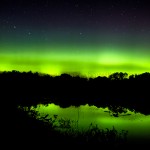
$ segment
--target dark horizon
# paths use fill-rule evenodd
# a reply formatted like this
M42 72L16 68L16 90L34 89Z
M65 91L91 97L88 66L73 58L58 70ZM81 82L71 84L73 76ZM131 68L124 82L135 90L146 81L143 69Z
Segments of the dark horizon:
M40 103L46 104L53 103L60 105L62 107L68 107L72 105L77 106L88 104L93 105L100 107L107 107L111 109L116 115L121 112L123 112L127 109L130 109L132 111L139 112L148 115L150 114L149 107L149 93L147 88L150 83L150 73L146 72L142 74L138 75L132 75L128 76L128 73L116 72L107 77L105 76L99 76L95 78L87 78L82 76L76 75L62 74L59 76L51 76L47 74L33 73L31 71L27 72L20 72L15 70L9 72L5 71L0 73L0 79L2 88L3 87L1 96L6 100L6 102L10 101L12 104L26 106L30 107L34 105L35 106ZM3 93L13 93L10 95L3 95Z
M2 121L3 129L5 129L5 136L2 133L2 136L9 138L5 141L10 142L15 139L13 146L15 146L19 144L27 146L32 146L36 147L38 141L38 146L45 146L45 142L51 146L60 144L66 147L67 142L74 144L78 147L80 145L86 147L99 145L109 148L118 148L124 147L128 148L145 145L149 144L149 137L146 136L142 138L138 137L128 138L128 130L123 129L120 132L114 128L104 130L93 125L85 132L72 129L70 125L71 120L61 118L57 120L57 114L55 114L53 118L47 118L48 114L40 119L37 119L39 112L32 110L32 107L35 108L40 104L44 106L53 103L60 106L62 108L67 108L71 106L79 107L79 106L87 104L96 106L100 108L107 108L111 116L115 118L120 118L123 113L125 115L128 110L134 113L140 113L146 117L150 115L149 102L149 90L147 87L150 83L150 73L146 72L140 75L132 75L128 77L126 73L119 72L114 73L108 77L85 78L78 75L73 76L68 74L62 74L59 76L51 76L47 74L33 73L31 71L27 72L20 72L15 70L9 72L5 71L0 73L1 92L0 96L3 114L2 117ZM66 134L55 129L56 124L54 124L60 122L60 128L67 128ZM150 129L146 129L148 133ZM5 138L3 138L4 142Z

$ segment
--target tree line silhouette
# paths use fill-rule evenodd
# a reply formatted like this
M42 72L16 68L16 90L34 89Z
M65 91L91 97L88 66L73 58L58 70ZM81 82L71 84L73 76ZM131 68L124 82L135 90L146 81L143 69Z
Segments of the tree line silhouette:
M49 120L45 120L49 122L47 123L43 120L38 120L36 117L36 112L30 110L31 106L35 106L35 107L39 104L45 104L54 103L62 107L67 107L71 105L77 106L86 104L93 105L100 107L108 107L114 114L117 118L119 112L120 113L126 111L126 108L145 114L150 114L149 105L149 93L150 73L146 72L142 74L138 75L130 75L129 77L127 73L118 72L114 73L107 77L103 76L104 77L99 76L95 78L89 78L83 77L79 75L72 75L64 73L59 76L53 76L46 74L41 74L37 72L34 73L30 71L28 72L21 72L14 70L12 71L8 71L0 72L0 95L2 115L1 122L1 129L5 131L1 133L2 140L6 143L14 143L10 145L16 148L19 144L27 148L32 145L34 147L45 146L49 143L49 146L64 146L64 148L69 147L68 143L70 143L78 148L78 146L84 145L84 147L95 146L103 146L111 148L114 147L120 147L120 148L128 146L126 142L126 131L125 133L125 138L123 132L123 136L114 129L105 131L97 128L91 128L88 132L76 134L79 132L66 133L62 134L61 132L54 130L53 125ZM25 108L25 107L29 108L27 112L19 108ZM29 111L31 115L27 115ZM134 147L137 144L133 144Z
M83 77L79 75L74 76L66 73L64 73L58 76L53 76L46 74L41 74L37 72L34 73L30 71L28 72L21 72L15 70L11 71L4 71L0 73L1 97L1 103L5 103L10 106L28 106L26 107L35 106L38 104L45 104L54 103L62 107L67 107L72 105L77 106L86 104L93 105L100 107L109 107L113 111L117 113L124 111L124 108L127 108L133 111L140 112L146 115L150 113L149 105L150 97L149 91L150 81L150 73L146 72L141 74L130 75L130 76L126 73L120 72L116 72L108 76L109 77L103 76L99 76L95 78L91 78Z

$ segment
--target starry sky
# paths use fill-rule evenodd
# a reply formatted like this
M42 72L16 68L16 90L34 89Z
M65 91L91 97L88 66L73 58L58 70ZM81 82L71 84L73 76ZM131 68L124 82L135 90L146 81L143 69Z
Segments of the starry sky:
M45 73L53 75L58 75L62 73L79 73L86 76L108 75L114 72L126 72L129 74L137 74L145 72L150 72L150 2L145 0L68 0L1 0L0 3L0 71L9 70L29 71Z

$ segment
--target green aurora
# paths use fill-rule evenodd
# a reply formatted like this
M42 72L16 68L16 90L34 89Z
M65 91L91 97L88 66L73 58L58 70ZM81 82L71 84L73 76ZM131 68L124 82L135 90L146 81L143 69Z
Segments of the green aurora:
M79 74L85 76L90 76L95 77L101 75L107 76L112 73L117 72L125 72L129 74L140 74L144 72L150 72L150 31L149 4L143 1L128 1L130 2L114 1L86 1L86 3L82 1L71 1L65 2L61 1L57 2L57 0L53 1L42 0L38 2L30 1L22 1L10 2L4 1L1 6L0 33L0 71L7 71L11 70L26 71L39 72L54 75L59 75L63 73Z
M97 46L99 45L94 46L86 45L88 46L70 45L72 44L66 46L58 44L58 45L38 44L26 45L14 45L11 44L7 45L1 45L0 58L0 71L9 71L13 70L24 71L28 71L44 73L52 75L59 75L62 73L78 73L84 76L90 76L95 77L100 75L102 76L106 76L112 73L117 72L126 72L129 74L137 74L150 71L150 60L148 54L147 55L148 48L144 48L140 47L135 48L119 46Z

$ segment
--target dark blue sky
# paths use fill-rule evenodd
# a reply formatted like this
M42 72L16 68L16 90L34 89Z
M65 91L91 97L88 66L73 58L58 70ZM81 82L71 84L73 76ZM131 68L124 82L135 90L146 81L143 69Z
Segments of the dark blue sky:
M128 39L129 37L133 38L138 37L145 37L149 38L150 32L150 6L149 1L141 0L85 0L23 0L0 0L0 31L1 37L7 37L6 39L12 37L13 39L17 38L28 39L28 37L36 38L40 38L42 40L46 40L50 38L61 40L65 37L75 37L80 41L89 39L90 40L97 36L112 40L115 38L119 37L118 39L122 37Z

